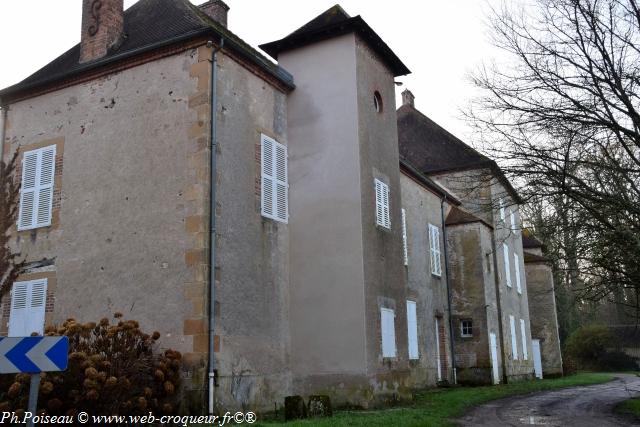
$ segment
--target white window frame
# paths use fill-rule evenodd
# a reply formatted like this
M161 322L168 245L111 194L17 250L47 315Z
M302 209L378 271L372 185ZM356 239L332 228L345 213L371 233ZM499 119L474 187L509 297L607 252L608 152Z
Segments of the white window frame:
M375 215L376 225L389 229L391 229L390 208L390 195L389 186L380 180L376 178L374 180L375 200L376 206Z
M509 315L510 324L511 340L512 354L513 360L518 360L517 334L516 329L515 323L515 319L513 315Z
M520 269L520 258L518 254L514 252L514 264L515 276L517 292L522 295L522 287Z
M267 135L261 134L261 215L278 222L287 223L289 218L288 203L288 192L289 188L288 179L288 156L287 147ZM278 206L278 190L284 191L285 213L280 216ZM278 165L278 150L284 151L284 165ZM269 152L264 145L271 144L271 158L267 158ZM268 196L268 192L264 190L270 185L271 187L271 197Z
M22 159L22 177L20 193L20 203L17 224L18 230L27 230L50 226L53 206L53 195L55 180L56 152L57 145L48 146L24 152ZM34 183L33 187L25 188L26 174L28 169L25 165L27 158L35 155L35 171L33 179ZM28 194L33 194L31 221L23 225L23 210L26 198ZM52 158L50 175L49 179L43 176L43 155L49 151ZM41 198L46 190L48 199L47 214L43 221L38 221L39 213L41 209ZM50 181L43 183L43 179Z
M505 274L505 279L507 287L512 287L512 283L510 271L510 266L509 249L507 243L503 243L504 266Z
M48 282L47 278L29 281L20 281L14 282L11 292L10 305L10 310L8 326L8 336L30 336L34 331L40 335L44 335L44 326L45 318ZM18 293L16 288L21 287L26 288L24 296L24 307L16 307L19 303L16 299ZM34 289L37 285L42 288L40 300L34 301ZM35 330L27 330L23 328L34 329L31 327L34 323L38 323ZM40 304L34 307L34 303ZM18 310L22 310L19 314Z
M394 309L382 308L380 309L381 317L381 333L382 355L383 358L394 358L397 356L397 352L395 334L395 314Z
M528 352L526 336L526 327L524 319L520 319L520 326L521 332L522 346L523 358L524 360L528 360Z
M407 300L407 317L408 339L408 354L410 360L419 360L418 330L417 323L417 305L415 301Z
M407 266L408 264L408 241L407 228L406 215L406 211L403 207L401 210L402 218L401 216L402 222L402 227L403 249L403 257L404 265Z
M472 337L473 337L473 323L471 319L462 319L460 322L460 331L461 337L467 338ZM465 323L470 323L466 326ZM466 328L467 332L464 332ZM469 330L471 331L469 334Z
M429 239L430 247L430 257L431 273L436 276L441 277L442 273L441 249L440 242L440 229L435 225L430 223L428 226Z

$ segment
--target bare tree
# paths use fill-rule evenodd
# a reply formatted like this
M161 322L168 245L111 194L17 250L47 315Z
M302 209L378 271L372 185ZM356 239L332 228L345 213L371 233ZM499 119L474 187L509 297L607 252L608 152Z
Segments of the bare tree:
M19 182L14 178L15 167L18 153L16 152L9 162L5 163L0 160L0 297L4 295L10 288L12 284L25 267L25 260L19 260L20 254L12 251L9 245L10 231L15 226L15 222L18 208L19 198Z
M505 7L494 11L491 22L495 44L508 53L513 63L486 66L472 77L475 84L485 92L477 99L469 113L485 141L485 149L499 161L504 171L521 184L521 192L526 200L543 199L544 216L556 222L550 227L558 227L564 232L552 235L562 247L560 267L567 273L567 281L580 298L589 301L611 301L627 309L636 318L640 317L640 202L640 104L638 88L640 81L640 6L636 0L535 0L535 6L519 9Z

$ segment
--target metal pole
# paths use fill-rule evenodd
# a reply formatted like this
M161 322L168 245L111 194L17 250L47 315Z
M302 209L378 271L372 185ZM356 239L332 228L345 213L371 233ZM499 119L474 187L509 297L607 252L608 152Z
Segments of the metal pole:
M40 372L35 374L31 374L30 391L29 393L28 410L32 415L27 424L27 427L34 427L34 423L33 419L36 414L37 410L37 403L39 391L39 387L41 379Z

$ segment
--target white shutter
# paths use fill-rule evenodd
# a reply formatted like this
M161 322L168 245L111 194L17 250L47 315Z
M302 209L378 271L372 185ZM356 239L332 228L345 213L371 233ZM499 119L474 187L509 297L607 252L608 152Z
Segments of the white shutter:
M29 336L34 332L42 335L44 331L44 323L47 288L47 279L34 281L22 282L15 282L12 290L8 336Z
M516 360L518 359L517 338L515 319L513 315L509 315L510 320L511 340L511 342L513 359Z
M261 198L262 216L281 222L288 223L288 181L287 158L287 147L281 144L265 135L261 135Z
M499 203L500 217L501 221L505 222L505 213L504 202L503 198L499 198Z
M520 273L520 261L518 253L514 253L514 264L515 276L517 292L521 294L522 294L521 280Z
M506 284L508 287L512 287L511 277L510 272L509 249L506 243L503 243L504 262L505 272L505 276Z
M382 356L385 358L396 357L396 348L395 335L394 316L395 318L394 310L385 308L381 308L381 326L382 348Z
M376 204L376 224L389 229L391 228L390 219L389 196L389 189L388 185L377 179L374 179L375 190Z
M441 276L442 271L441 264L441 253L440 246L439 229L436 225L429 224L430 255L431 265L431 273L437 276Z
M408 265L408 242L406 218L406 211L403 207L401 211L402 215L402 228L403 248L403 252L404 266Z
M522 346L523 358L524 360L528 360L528 352L526 336L526 332L525 321L522 319L520 319L520 326L521 332Z
M56 145L46 147L31 151L25 152L23 156L22 184L21 189L18 229L23 230L47 226L51 224L51 215L53 196L55 165Z
M408 338L408 349L409 359L419 359L418 340L417 321L417 317L416 302L412 301L407 301L407 316Z
M510 212L510 224L511 230L515 233L517 229L516 223L515 216L513 209Z

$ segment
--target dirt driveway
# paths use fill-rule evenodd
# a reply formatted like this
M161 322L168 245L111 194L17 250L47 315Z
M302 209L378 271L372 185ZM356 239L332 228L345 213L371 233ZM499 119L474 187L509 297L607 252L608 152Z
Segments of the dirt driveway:
M640 426L640 423L634 424L627 419L620 418L613 413L613 407L618 403L631 397L640 396L640 378L633 375L620 375L613 381L605 384L590 386L569 388L555 391L543 392L525 396L502 399L475 408L460 420L460 426L526 426L599 427L622 426Z

